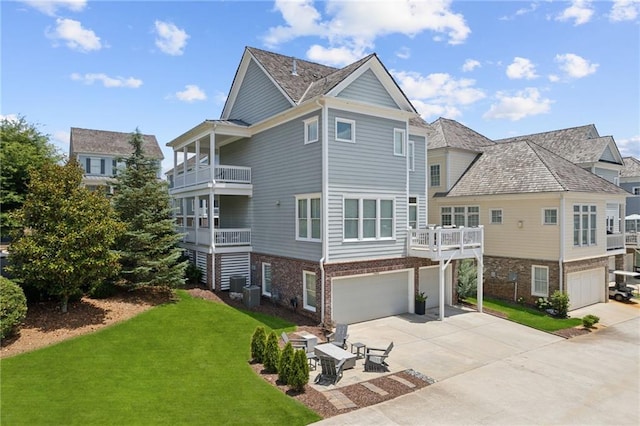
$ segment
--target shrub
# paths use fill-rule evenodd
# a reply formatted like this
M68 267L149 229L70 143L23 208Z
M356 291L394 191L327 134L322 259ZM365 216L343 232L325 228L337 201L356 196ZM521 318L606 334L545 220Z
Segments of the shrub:
M599 322L600 317L590 314L589 314L582 318L582 320L583 326L586 328L590 328L594 326L595 324Z
M526 302L523 296L517 298L517 303L523 306L524 306Z
M15 332L17 326L26 318L27 308L26 298L21 287L5 277L0 277L0 338L3 339Z
M99 283L90 289L88 296L94 299L105 299L114 296L118 291L117 287L113 280L106 280Z
M278 380L283 384L287 384L291 375L294 356L294 350L291 342L287 342L281 354L280 360L278 368Z
M280 358L280 350L278 344L278 339L274 331L272 331L267 338L265 350L263 358L264 368L269 372L277 372L279 362Z
M539 310L544 311L547 309L551 308L551 304L548 299L544 298L538 298L535 303L536 306Z
M185 277L187 281L190 285L199 285L202 277L202 271L194 263L188 262L185 271Z
M463 300L469 297L474 297L477 292L477 271L473 260L469 259L465 259L460 262L458 273L458 281L457 285L458 299Z
M266 336L265 329L259 325L254 332L252 337L251 344L251 356L254 361L262 363L263 361L266 344Z
M551 306L554 311L554 315L560 318L566 318L568 314L569 304L570 306L569 298L568 294L560 292L561 291L557 290L551 295L550 300Z
M309 379L309 367L305 351L303 350L297 350L294 355L291 374L288 379L288 383L291 388L295 391L300 392L304 391L305 386Z

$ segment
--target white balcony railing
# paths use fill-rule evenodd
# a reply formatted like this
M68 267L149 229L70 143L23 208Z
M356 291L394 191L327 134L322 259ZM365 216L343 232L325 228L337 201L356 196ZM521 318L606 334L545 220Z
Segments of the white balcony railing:
M639 237L640 233L626 233L625 236L625 244L629 246L633 246L640 247L640 239Z
M409 246L410 252L414 255L432 258L438 258L446 256L449 253L456 251L459 257L464 257L464 250L470 251L468 257L474 256L471 250L478 249L482 250L484 234L483 236L484 229L481 225L480 227L440 228L414 230L410 230L410 239Z
M232 229L215 229L215 246L228 246L251 245L251 230L248 228L242 228Z
M211 166L204 167L200 167L196 169L191 169L183 173L180 164L178 167L178 174L174 177L170 177L170 188L179 188L213 181L217 183L251 184L251 167L220 165L214 166L213 175L213 180L211 174Z
M624 249L625 245L625 238L624 234L620 233L616 233L612 234L608 234L607 237L607 250L611 250Z

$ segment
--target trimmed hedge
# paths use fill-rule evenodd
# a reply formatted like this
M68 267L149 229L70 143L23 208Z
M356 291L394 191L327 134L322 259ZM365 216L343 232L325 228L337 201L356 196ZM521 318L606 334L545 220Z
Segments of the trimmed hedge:
M18 325L25 319L27 311L27 302L24 292L21 287L5 277L0 277L0 338L4 339L14 333Z
M263 359L263 363L266 370L273 373L277 372L279 364L280 358L280 350L278 344L278 339L275 332L271 331L267 338L266 346Z
M252 336L251 343L251 356L254 361L259 363L263 363L264 354L266 346L266 333L264 327L258 326L255 330Z

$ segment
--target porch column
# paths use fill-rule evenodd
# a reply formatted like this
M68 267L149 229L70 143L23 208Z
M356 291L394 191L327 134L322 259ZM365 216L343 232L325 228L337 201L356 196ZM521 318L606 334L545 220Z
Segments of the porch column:
M210 244L213 249L213 253L215 253L215 212L214 197L215 197L213 192L209 192L209 212L208 216L209 220ZM214 261L214 266L215 264L215 254L213 255ZM213 281L215 284L215 275Z
M445 316L445 274L446 264L444 260L440 260L439 269L439 315L438 320L443 321Z
M176 182L177 176L178 157L178 153L177 150L174 149L174 153L173 151L174 156L173 171L172 170L173 177L174 187Z
M196 150L195 157L195 162L194 166L195 172L195 184L199 183L198 177L198 173L200 165L200 139L199 139L195 141L195 152Z
M210 132L210 146L209 151L210 149L209 156L209 172L210 174L209 179L212 183L215 181L214 177L216 176L215 169L218 164L216 160L215 131ZM213 162L211 157L213 154ZM210 205L213 207L213 204Z
M195 195L195 201L194 199L195 209L195 215L194 219L195 223L195 240L196 246L199 242L199 232L200 204L200 196ZM197 176L197 165L196 167L196 178Z
M478 312L483 312L483 257L481 254L477 259L478 266L477 267L477 308Z
M187 163L188 154L187 150L187 146L183 147L183 175L185 180L184 185L186 185Z

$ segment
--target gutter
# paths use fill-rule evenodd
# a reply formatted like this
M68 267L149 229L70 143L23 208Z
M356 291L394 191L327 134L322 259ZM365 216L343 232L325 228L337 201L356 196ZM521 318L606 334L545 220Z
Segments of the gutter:
M324 266L325 262L329 260L328 251L328 196L329 192L328 177L328 108L325 102L321 102L318 98L315 103L321 107L322 127L322 188L321 192L322 212L322 256L319 262L321 273L321 322L325 323L325 280L326 276Z

